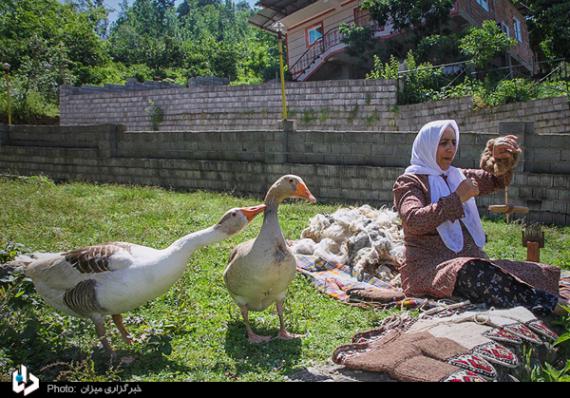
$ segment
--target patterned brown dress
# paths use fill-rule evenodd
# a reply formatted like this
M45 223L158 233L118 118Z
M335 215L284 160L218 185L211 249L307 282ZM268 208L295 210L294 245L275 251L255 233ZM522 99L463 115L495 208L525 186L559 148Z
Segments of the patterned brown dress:
M438 225L447 220L456 220L463 217L463 207L458 195L454 193L446 197L440 198L438 202L431 204L428 177L424 175L404 174L397 179L393 188L395 206L401 218L404 232L405 248L405 261L400 269L403 289L406 296L443 298L451 297L456 285L457 274L466 264L475 259L488 259L486 253L477 246L463 224L464 247L462 251L456 254L445 246L436 229ZM502 260L488 261L512 276L518 281L557 296L559 287L560 271L558 267L531 262ZM505 187L510 183L512 172L501 178L483 170L463 169L463 173L468 178L474 178L478 183L481 196Z

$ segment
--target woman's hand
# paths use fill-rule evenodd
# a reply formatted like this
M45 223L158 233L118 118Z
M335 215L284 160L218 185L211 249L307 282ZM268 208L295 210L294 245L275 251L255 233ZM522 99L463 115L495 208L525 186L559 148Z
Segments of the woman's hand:
M467 178L459 184L455 192L459 197L462 203L465 202L471 198L479 195L479 190L478 185L475 179L471 178Z
M496 139L493 146L492 155L495 159L503 159L512 158L514 154L517 154L522 152L519 146L518 141L518 137L514 135L507 135Z

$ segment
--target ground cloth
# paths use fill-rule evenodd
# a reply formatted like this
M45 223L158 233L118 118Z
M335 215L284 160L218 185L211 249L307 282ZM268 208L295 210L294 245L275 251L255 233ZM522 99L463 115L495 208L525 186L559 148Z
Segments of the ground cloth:
M367 290L378 288L384 291L389 291L394 292L393 298L389 295L384 297L379 304L387 306L402 306L406 308L415 308L419 306L427 305L430 300L422 298L402 297L397 296L403 296L402 290L395 288L389 283L372 276L365 276L361 282L351 273L351 266L329 262L314 256L302 255L296 254L297 270L308 278L316 287L320 291L340 301L348 303L356 303L354 292L361 290Z
M365 277L362 281L358 281L356 277L352 275L350 266L341 264L328 262L314 256L296 254L297 264L297 270L308 278L316 287L320 291L342 302L359 302L355 298L354 292L361 290L379 288L401 293L401 289L396 289L389 283L381 280L375 277ZM384 306L398 306L407 308L428 307L435 305L435 301L422 298L408 297L404 298L400 297L392 300L388 297L381 301ZM570 300L570 271L563 270L560 282L560 296Z

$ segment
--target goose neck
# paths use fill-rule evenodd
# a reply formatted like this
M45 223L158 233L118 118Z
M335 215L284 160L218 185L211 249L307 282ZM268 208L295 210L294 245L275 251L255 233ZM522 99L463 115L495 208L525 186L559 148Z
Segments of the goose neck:
M227 234L224 233L219 229L212 226L211 227L195 232L189 234L177 240L166 249L169 255L180 257L182 260L186 261L196 249L222 240L227 238Z

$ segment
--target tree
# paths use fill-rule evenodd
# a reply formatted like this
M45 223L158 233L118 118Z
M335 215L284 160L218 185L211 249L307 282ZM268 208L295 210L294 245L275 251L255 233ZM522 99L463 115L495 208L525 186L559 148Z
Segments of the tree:
M104 0L65 0L64 3L69 5L74 8L77 12L88 15L91 24L94 28L96 33L102 38L106 36L109 22L108 18L109 12L105 6Z
M46 57L46 62L51 65L49 52L41 49L53 49L60 48L59 52L66 55L57 57L67 59L64 69L69 69L74 73L83 66L94 66L103 64L108 61L102 40L95 32L96 21L90 18L91 13L79 11L74 4L62 4L56 0L5 0L0 5L0 59L11 64L13 71L17 72L24 60L29 59L42 63L42 57Z
M413 36L416 44L421 38L430 34L439 33L444 29L446 23L450 17L449 15L454 2L453 0L412 0L408 1L394 0L363 0L361 8L369 11L370 15L382 26L391 21L393 31L406 31L406 33Z
M244 2L237 6L231 0L186 0L176 7L172 0L135 0L131 7L124 7L121 16L111 30L109 38L110 53L115 61L123 63L128 66L145 64L151 67L155 77L161 78L167 75L186 76L211 76L226 77L233 81L246 82L261 82L272 74L277 62L267 57L271 49L276 47L276 40L269 35L254 28L247 22L252 13L251 8Z
M570 25L567 23L570 16L570 2L567 0L519 0L515 2L521 5L525 9L528 14L526 19L529 31L531 47L543 59L565 58L570 60Z
M182 50L181 37L179 29L179 23L173 0L135 0L132 6L123 12L122 16L112 28L109 37L110 53L115 60L129 65L146 64L156 71L162 68L181 66Z
M361 66L368 68L373 55L379 56L381 60L387 60L392 54L401 59L405 58L410 49L416 49L425 38L430 36L442 38L451 33L446 23L450 17L450 11L453 5L454 0L412 0L408 1L392 0L363 0L360 6L363 10L367 10L372 18L382 27L389 23L393 31L398 31L402 33L397 40L379 41L374 39L369 28L357 26L342 26L343 41L349 45L349 53L360 59ZM422 54L429 60L427 51ZM432 37L431 45L435 44ZM426 44L423 48L427 50Z
M495 21L489 20L485 20L481 27L473 27L469 29L468 34L459 40L459 47L462 53L469 57L478 68L483 68L489 64L495 57L506 52L510 48L516 44L515 40L506 35L498 26Z
M85 6L96 3L76 2L61 3L57 0L5 0L0 3L0 59L11 64L12 97L15 120L22 122L33 122L46 116L56 116L59 86L63 84L83 84L91 82L88 70L102 66L109 61L103 41L96 32L97 18L92 18L93 14ZM0 98L0 105L5 101Z

